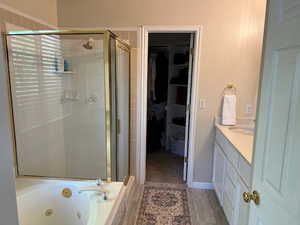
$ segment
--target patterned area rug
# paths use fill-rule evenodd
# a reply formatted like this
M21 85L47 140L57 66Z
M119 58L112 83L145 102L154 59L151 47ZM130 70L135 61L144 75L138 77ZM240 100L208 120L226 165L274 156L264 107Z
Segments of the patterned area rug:
M136 225L191 225L191 221L186 190L183 188L161 187L149 186L145 186L143 196L139 213Z

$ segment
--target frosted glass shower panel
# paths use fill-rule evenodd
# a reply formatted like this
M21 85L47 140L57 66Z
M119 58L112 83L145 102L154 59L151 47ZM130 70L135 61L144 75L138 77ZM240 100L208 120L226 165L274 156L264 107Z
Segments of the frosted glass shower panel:
M129 174L129 142L130 138L129 131L130 130L129 125L130 117L129 115L130 109L129 110L130 105L130 52L128 47L120 42L117 42L116 60L116 64L117 74L116 72L117 106L118 128L119 132L117 137L118 153L117 152L118 158L118 180L124 180Z
M11 96L12 98L18 170L19 175L53 177L84 178L88 179L101 178L106 179L107 169L107 156L105 118L105 100L103 42L103 34L81 34L45 35L39 34L37 35L11 35L7 37L10 75Z

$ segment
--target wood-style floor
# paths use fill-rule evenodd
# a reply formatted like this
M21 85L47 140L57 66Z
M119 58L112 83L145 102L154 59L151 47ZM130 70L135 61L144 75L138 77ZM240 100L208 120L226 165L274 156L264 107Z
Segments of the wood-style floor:
M176 183L180 184L183 183L183 163L184 165L183 157L181 157L177 155L170 152L164 151L158 151L156 152L149 153L147 154L146 165L146 180L147 182L170 183Z
M215 192L211 190L188 189L187 188L188 194L188 198L189 202L192 225L229 225L224 214L223 210L220 205Z
M147 154L146 173L146 185L171 186L175 187L186 188L186 186L183 181L183 158L169 152L161 151L159 151ZM191 219L192 225L228 225L226 218L215 193L213 190L203 190L187 188L189 205ZM134 190L134 194L129 203L129 210L127 211L125 220L123 225L136 225L136 222L143 193L144 186L139 186Z
M205 190L193 189L187 188L190 213L192 225L228 225L226 218L215 193L213 190ZM135 194L130 203L130 209L127 213L123 225L135 225L136 220L138 215L140 205L143 191L143 186L140 186L135 190ZM145 185L160 185L165 187L166 183L148 183ZM176 187L176 184L166 184L170 186ZM178 184L178 186L182 188L183 184Z

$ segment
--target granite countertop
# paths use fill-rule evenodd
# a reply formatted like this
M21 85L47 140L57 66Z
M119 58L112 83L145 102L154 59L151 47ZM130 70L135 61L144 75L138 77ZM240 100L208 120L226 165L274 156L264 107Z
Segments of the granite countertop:
M252 163L253 145L254 140L254 136L240 133L233 131L229 129L231 127L227 126L223 126L219 124L215 124L216 128L222 133L237 150L247 161L250 165Z

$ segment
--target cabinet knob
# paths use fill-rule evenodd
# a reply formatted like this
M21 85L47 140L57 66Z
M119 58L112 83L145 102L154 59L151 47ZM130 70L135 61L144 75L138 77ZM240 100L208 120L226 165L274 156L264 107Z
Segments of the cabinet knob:
M260 203L260 196L258 192L257 191L253 191L253 193L252 194L248 192L244 192L243 195L243 199L246 203L250 203L251 200L253 200L253 202L257 205L261 204Z

